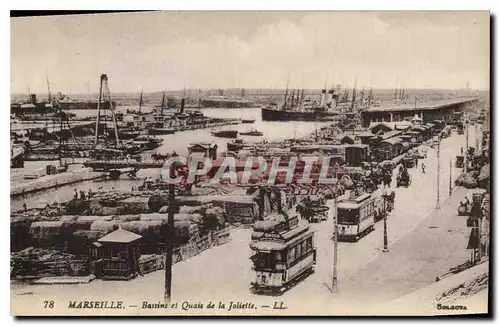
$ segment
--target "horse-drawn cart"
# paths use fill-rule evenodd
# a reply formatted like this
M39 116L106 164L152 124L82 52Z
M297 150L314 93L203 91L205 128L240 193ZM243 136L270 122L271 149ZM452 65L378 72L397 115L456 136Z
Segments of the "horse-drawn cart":
M397 187L401 186L408 187L411 183L411 178L410 174L406 171L402 171L404 172L400 172L397 177Z

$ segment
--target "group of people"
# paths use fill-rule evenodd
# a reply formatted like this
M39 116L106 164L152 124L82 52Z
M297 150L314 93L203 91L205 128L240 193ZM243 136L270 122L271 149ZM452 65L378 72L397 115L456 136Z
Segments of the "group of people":
M74 192L74 199L78 199L85 200L87 198L91 198L94 194L90 188L88 191L86 196L85 191L81 190L79 191L80 197L81 198L79 198L77 189L75 187Z

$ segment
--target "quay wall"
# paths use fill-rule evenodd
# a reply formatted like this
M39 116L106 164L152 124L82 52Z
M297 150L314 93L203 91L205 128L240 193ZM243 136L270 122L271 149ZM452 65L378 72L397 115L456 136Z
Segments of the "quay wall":
M53 175L47 175L30 181L23 180L16 184L11 184L11 196L17 196L39 191L79 182L95 179L102 177L105 174L101 172L94 172L90 169L86 168L65 172Z

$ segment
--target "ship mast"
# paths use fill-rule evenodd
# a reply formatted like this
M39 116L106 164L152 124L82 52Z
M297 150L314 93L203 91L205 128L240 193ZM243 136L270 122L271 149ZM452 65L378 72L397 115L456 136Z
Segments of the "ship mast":
M290 74L289 74L287 78L287 82L286 87L285 96L283 108L286 108L288 93L289 82Z
M97 107L97 114L95 134L95 140L94 144L95 148L98 144L99 136L99 129L101 110L101 102L103 101L104 95L107 95L107 99L109 102L109 108L111 111L114 128L115 133L116 145L118 147L120 143L116 118L115 112L108 83L108 78L106 74L102 74L100 78L100 82L99 97ZM106 103L105 101L102 103ZM105 123L106 125L106 120Z
M357 78L356 76L355 81L353 89L352 99L351 106L351 110L355 110L354 109L356 98L356 90L357 82Z
M161 105L161 115L163 118L163 113L165 101L165 92L163 92L162 100Z
M52 99L51 94L50 85L48 77L48 73L46 69L46 79L48 90L48 103L51 104L52 104Z
M143 89L142 87L139 101L139 114L141 114L141 112L143 101Z

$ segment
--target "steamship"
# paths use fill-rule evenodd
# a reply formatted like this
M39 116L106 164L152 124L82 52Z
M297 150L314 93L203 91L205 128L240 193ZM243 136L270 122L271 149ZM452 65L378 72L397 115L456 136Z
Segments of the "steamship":
M288 88L285 94L285 100L282 106L275 105L264 108L261 108L262 121L325 121L334 120L334 117L338 115L338 113L332 110L336 107L336 103L338 98L333 89L327 92L325 88L322 91L320 103L314 100L308 99L304 99L304 90L300 91L292 91L291 98L288 97Z

